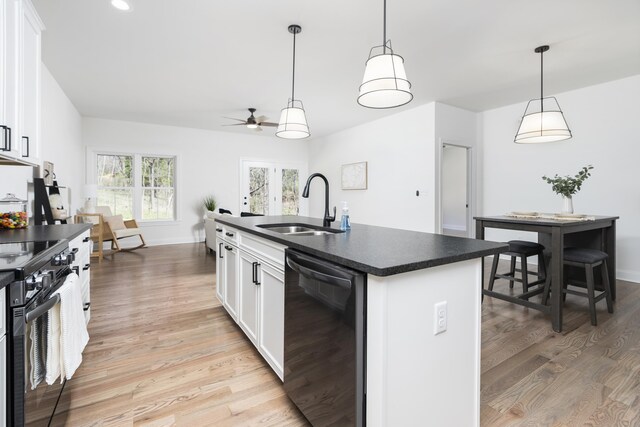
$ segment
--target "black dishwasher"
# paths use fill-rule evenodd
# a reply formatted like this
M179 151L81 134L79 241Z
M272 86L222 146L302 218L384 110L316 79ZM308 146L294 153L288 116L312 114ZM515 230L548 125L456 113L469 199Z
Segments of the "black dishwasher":
M340 425L345 426L365 426L366 306L366 274L287 248L285 252L285 324L284 347L284 387L289 397L314 426Z

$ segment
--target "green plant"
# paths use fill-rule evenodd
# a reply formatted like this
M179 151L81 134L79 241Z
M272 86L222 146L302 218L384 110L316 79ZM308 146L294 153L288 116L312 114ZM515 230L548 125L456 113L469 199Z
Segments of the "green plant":
M212 196L208 196L203 199L203 203L205 207L208 211L215 211L217 204L215 198Z
M591 175L589 171L595 168L591 165L583 167L574 177L569 176L569 175L562 177L556 174L553 178L545 176L541 178L552 185L552 190L556 193L566 197L570 197L578 192L581 188L582 183Z

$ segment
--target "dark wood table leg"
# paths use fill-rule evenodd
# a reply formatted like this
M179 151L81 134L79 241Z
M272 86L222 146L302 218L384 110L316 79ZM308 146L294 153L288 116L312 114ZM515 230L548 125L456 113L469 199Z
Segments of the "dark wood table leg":
M476 239L483 240L484 240L485 236L485 230L483 221L479 220L476 220ZM485 270L484 265L484 257L482 257L481 260L481 286L483 290L484 288L484 279L485 273L484 275ZM499 255L495 255L493 256L497 256Z
M611 226L606 229L606 245L605 252L609 255L608 262L608 268L610 287L611 293L611 297L615 302L616 296L616 222L614 219Z
M551 300L551 309L552 327L554 331L561 332L562 330L563 286L563 263L564 241L564 236L561 227L553 227L551 239Z

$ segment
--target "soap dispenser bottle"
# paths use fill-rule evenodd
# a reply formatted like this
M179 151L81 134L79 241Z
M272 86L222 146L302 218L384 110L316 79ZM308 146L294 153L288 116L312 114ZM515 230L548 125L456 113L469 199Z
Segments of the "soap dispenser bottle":
M349 213L349 209L346 201L342 201L342 212L340 228L342 230L349 230L351 229Z

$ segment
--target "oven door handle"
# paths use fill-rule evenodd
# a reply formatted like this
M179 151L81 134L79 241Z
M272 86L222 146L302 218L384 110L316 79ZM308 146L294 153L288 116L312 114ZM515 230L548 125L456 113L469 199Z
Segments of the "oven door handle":
M60 294L55 294L45 302L29 312L25 314L25 319L27 323L31 322L45 313L55 306L56 304L60 302Z

